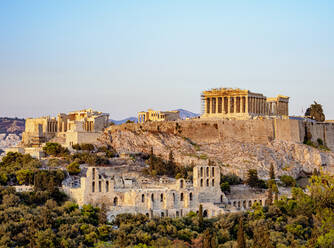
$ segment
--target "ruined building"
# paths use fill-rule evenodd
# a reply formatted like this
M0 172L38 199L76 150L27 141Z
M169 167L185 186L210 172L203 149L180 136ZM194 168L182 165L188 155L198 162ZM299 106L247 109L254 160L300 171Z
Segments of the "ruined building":
M138 115L138 123L143 123L149 121L175 121L179 119L180 119L179 112L180 111L155 111L151 109L150 109L146 112L139 112Z
M100 205L104 203L108 210L109 215L115 216L121 213L141 213L150 216L167 216L174 217L183 216L192 211L197 212L201 203L203 205L204 215L209 216L215 216L224 212L221 207L227 200L220 188L220 168L216 166L196 166L193 170L193 182L182 178L178 179L163 177L158 182L141 176L137 173L126 171L123 168L113 167L86 167L85 176L80 178L80 182L74 183L66 183L63 187L64 191L80 205L87 204Z
M50 116L38 118L27 118L25 125L25 130L22 135L22 142L24 146L38 147L43 143L51 141L57 142L65 146L70 146L74 144L89 143L95 143L102 132L108 125L109 114L95 111L91 109L86 109L84 110L70 112L67 114L61 113L55 118Z
M202 111L203 113L202 118L220 118L243 119L251 119L259 117L271 117L287 119L289 114L288 106L289 102L289 97L279 95L274 98L268 98L259 93L254 93L248 90L225 88L219 88L203 91L201 96L202 102Z

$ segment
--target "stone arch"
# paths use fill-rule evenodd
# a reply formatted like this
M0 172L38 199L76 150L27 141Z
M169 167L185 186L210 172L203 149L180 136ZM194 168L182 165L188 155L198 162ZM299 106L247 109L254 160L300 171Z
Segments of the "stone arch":
M142 203L146 202L145 201L145 195L143 194L142 193L141 198Z
M118 198L116 197L115 196L113 202L114 206L117 206L118 204Z
M184 186L184 180L181 179L180 182L180 188L183 188Z
M214 179L212 179L212 187L214 187Z
M154 194L152 192L151 197L151 201L154 202Z
M252 202L253 201L249 200L249 209L252 205Z
M203 213L203 217L208 217L208 210L204 210Z
M106 188L106 192L109 192L109 181L106 181L105 188Z
M201 179L200 182L200 187L203 187L203 179Z
M209 177L209 167L206 167L206 176Z
M238 208L242 207L241 206L241 202L239 200L238 202Z
M246 200L244 200L243 203L243 208L246 208Z
M215 169L216 168L212 167L212 171L211 176L214 177L215 173Z
M259 200L260 205L262 205L262 199Z
M161 193L160 198L160 202L163 202L163 193Z
M200 170L200 176L203 177L203 167L201 167Z
M183 201L184 199L184 194L182 192L180 195L180 201Z
M94 194L95 190L95 182L93 180L92 185L92 191Z
M175 193L173 193L173 202L175 205Z
M207 179L206 182L206 186L209 187L209 179Z
M161 212L161 217L164 217L164 212Z
M221 195L220 197L220 201L222 204L223 200L223 195Z
M148 217L149 217L149 213L144 214Z
M189 195L189 200L192 201L193 197L192 192L190 192Z
M179 217L179 211L176 211L176 217Z
M233 206L236 207L236 201L233 201Z

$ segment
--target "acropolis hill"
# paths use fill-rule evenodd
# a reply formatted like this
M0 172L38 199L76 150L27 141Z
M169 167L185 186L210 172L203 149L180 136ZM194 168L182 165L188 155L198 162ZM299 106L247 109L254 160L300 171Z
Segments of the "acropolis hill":
M298 120L265 119L261 120L226 120L197 119L193 120L180 120L176 122L149 122L138 124L125 124L118 126L112 126L107 129L101 139L106 144L110 145L119 152L143 152L148 153L153 146L156 154L167 159L169 151L173 151L176 162L182 165L199 164L207 164L208 159L221 166L223 173L233 172L243 177L250 168L258 169L260 177L268 177L269 165L273 163L279 174L289 174L296 177L301 173L311 173L315 168L334 173L334 152L314 148L303 144L305 133L308 132L312 134L312 141L316 142L319 138L326 141L326 145L333 151L334 147L334 125L327 123L315 123Z

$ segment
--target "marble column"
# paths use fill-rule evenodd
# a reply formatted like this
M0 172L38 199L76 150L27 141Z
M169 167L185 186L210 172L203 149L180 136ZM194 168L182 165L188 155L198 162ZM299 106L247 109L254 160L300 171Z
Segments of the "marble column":
M234 97L233 103L234 101L233 108L234 106L233 112L236 113L237 113L237 97Z
M231 97L228 97L228 111L227 112L228 114L231 113Z
M249 97L247 96L245 96L245 113L248 113L249 112L249 108L248 110L249 107L248 104L249 106Z

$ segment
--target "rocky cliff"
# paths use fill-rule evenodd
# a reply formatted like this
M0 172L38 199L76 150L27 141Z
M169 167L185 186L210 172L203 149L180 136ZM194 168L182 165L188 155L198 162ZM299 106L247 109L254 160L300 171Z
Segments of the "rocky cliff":
M153 146L155 154L167 159L170 150L172 150L176 162L181 165L200 164L208 164L208 159L221 166L224 173L234 172L243 178L246 174L248 169L253 168L258 170L260 176L264 178L268 176L270 165L272 163L276 169L277 175L287 174L297 177L304 173L312 173L314 169L320 169L334 173L334 152L320 150L303 144L294 140L295 133L291 134L291 139L285 134L275 134L275 128L270 122L262 121L247 121L243 122L237 121L179 121L181 122L133 124L126 124L110 127L101 138L101 142L110 145L119 152L143 152L148 153ZM290 128L287 132L291 132ZM300 132L296 129L296 133Z

